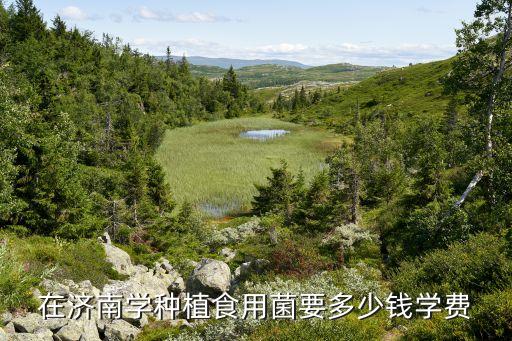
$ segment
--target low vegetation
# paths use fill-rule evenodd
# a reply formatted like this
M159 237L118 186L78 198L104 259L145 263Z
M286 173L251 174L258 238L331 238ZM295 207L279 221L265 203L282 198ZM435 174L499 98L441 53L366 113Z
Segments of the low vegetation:
M315 129L311 129L298 125L268 118L258 117L219 121L172 130L167 132L157 153L157 158L166 172L166 177L176 199L179 203L188 202L198 206L201 210L216 216L220 216L250 209L250 201L255 193L254 184L263 182L269 174L269 168L279 166L282 160L286 160L292 170L297 171L301 168L307 181L323 167L325 156L339 144L340 139L333 134ZM249 130L259 130L262 129L282 129L290 131L288 135L264 141L241 138L240 133Z

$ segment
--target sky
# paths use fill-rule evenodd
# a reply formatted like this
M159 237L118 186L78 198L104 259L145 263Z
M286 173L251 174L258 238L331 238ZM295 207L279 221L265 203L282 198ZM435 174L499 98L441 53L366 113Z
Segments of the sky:
M398 66L448 58L456 53L455 40L455 29L461 27L461 21L471 19L477 0L324 0L306 1L294 0L153 0L149 1L129 0L121 1L33 0L48 23L58 13L71 25L80 29L93 31L99 39L105 32L120 38L142 52L164 56L166 47L170 46L174 55L236 58L247 59L284 59L297 61L310 65L319 65L344 62L362 65L373 65Z

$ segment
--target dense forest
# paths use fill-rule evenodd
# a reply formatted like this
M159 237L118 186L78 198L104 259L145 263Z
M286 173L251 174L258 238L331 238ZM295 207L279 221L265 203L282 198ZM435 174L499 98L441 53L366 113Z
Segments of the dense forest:
M170 57L163 61L144 55L106 34L101 41L96 41L91 33L68 27L57 15L49 28L31 1L20 1L8 8L0 5L0 66L2 115L0 134L1 168L0 223L4 228L22 232L62 236L68 238L91 236L109 226L117 232L123 226L141 227L158 223L173 207L169 190L163 182L162 170L151 158L166 128L190 125L198 121L235 117L257 111L259 105L238 81L232 68L220 82L192 77L186 58L176 61Z

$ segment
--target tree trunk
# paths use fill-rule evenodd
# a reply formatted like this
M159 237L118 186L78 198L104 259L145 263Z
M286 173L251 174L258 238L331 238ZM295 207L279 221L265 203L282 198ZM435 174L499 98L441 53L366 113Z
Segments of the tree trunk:
M345 263L345 247L343 243L344 242L340 242L339 244L338 253L338 262L340 266L343 266Z
M511 37L512 29L512 2L508 9L508 15L506 25L504 31L503 46L499 58L499 67L496 74L493 78L491 90L487 103L486 108L487 123L486 128L486 157L490 159L493 157L493 150L492 129L494 114L497 87L501 82L506 68L507 54L507 45ZM484 174L484 170L480 170L474 177L459 200L454 205L455 208L459 208L464 202L469 194L476 186L482 178ZM491 191L492 193L492 169L489 173ZM494 196L491 192L491 201Z

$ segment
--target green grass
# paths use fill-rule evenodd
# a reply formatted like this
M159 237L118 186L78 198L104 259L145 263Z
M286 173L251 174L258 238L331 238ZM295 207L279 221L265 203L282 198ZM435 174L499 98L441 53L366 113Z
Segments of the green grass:
M353 120L358 101L362 118L370 118L378 112L382 113L399 114L405 118L417 115L438 115L444 112L449 100L443 92L442 78L448 74L451 69L451 59L442 61L416 65L408 67L392 69L381 72L374 76L344 90L339 93L334 92L322 99L318 104L306 109L299 113L296 120L310 124L337 127L346 125Z
M19 237L15 234L2 232L0 235L0 240L5 241L8 252L13 257L21 264L26 271L36 277L39 277L46 272L51 269L51 278L57 280L70 279L76 282L90 280L92 284L99 288L103 287L107 283L109 279L120 279L122 278L105 259L105 253L103 248L96 240L80 240L76 242L61 240L49 237L37 236Z
M172 190L178 202L189 201L205 211L218 216L249 209L252 197L255 193L254 183L264 183L270 172L270 167L278 167L282 159L288 162L291 170L295 172L302 168L308 180L322 167L325 156L339 143L340 138L327 132L269 118L257 117L217 121L168 131L157 153L157 159L165 169ZM238 137L241 132L256 129L285 129L291 131L289 135L266 141L257 141Z

